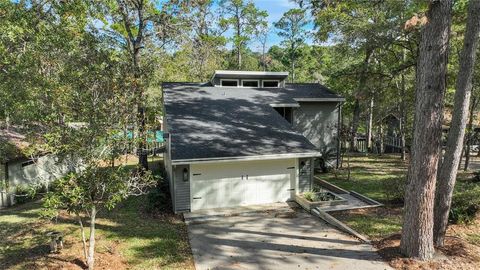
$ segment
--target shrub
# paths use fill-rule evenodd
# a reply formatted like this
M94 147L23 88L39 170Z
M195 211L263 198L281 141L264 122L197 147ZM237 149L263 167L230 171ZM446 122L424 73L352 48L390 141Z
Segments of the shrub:
M472 184L465 187L461 191L455 192L453 197L449 217L450 222L455 223L471 223L475 218L477 214L480 210L480 188L477 184Z
M471 181L476 183L480 182L480 171L476 171L472 174L474 175L471 180Z
M318 166L321 170L324 173L328 173L331 169L335 168L335 164L337 156L337 151L333 148L329 148L325 146L320 149L321 155L321 156L318 160Z
M404 201L406 182L406 176L400 176L398 177L385 179L382 183L382 188L385 195L387 201L391 203L403 203Z
M35 188L36 187L22 186L24 185L19 185L15 187L15 200L17 204L21 204L29 202L34 200L37 192Z
M147 203L145 207L145 210L147 213L154 214L161 212L166 212L171 211L172 207L171 206L171 200L169 186L167 179L163 177L158 178L157 186L150 191L147 196Z

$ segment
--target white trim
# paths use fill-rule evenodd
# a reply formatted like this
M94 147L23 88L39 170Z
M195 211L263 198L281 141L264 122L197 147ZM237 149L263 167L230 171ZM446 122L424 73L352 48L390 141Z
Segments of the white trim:
M280 80L262 80L262 88L280 88ZM264 83L266 82L277 82L277 86L275 87L265 87Z
M216 74L217 75L253 75L272 76L288 76L289 74L289 72L273 72L253 71L245 71L225 70L216 70L214 74L214 78Z
M220 79L220 86L223 87L240 87L240 80L238 79ZM222 85L223 81L235 81L237 82L237 86L224 86Z
M342 102L346 100L345 98L292 98L296 101L301 102Z
M259 88L260 86L260 80L254 79L242 79L241 82L241 87L250 88ZM253 81L257 82L257 86L256 87L252 86L244 86L243 83L244 85L244 81Z
M273 103L268 105L270 105L270 106L274 108L283 107L293 107L297 108L301 106L297 103Z
M300 153L278 154L265 155L247 156L225 157L206 158L190 159L186 159L172 160L172 165L180 165L198 163L211 163L222 162L241 161L262 160L285 159L291 158L314 157L320 157L322 153L318 152L311 152L309 153Z

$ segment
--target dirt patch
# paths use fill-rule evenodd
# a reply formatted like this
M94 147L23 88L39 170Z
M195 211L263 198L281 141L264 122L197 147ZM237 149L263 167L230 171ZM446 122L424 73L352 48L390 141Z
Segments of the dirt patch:
M419 269L432 270L436 269L449 270L459 269L470 270L475 270L480 268L479 248L470 244L463 240L455 237L447 237L445 246L441 248L437 249L435 257L432 261L424 262L403 257L399 249L401 234L395 234L378 241L373 242L374 246L378 249L378 252L386 262L396 269L411 269L415 270Z

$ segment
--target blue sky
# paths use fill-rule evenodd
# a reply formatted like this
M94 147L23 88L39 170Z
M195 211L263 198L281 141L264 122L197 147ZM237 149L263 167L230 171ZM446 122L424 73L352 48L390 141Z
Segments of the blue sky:
M297 4L290 0L252 0L259 9L267 11L268 15L269 15L268 19L270 30L267 47L271 47L273 45L280 44L281 38L276 34L276 30L273 25L273 23L278 21L282 16L286 12L290 9L299 7ZM252 42L250 45L251 49L255 51L261 51L260 45L256 42ZM313 23L308 25L308 30L312 30L313 26ZM307 43L312 44L313 40L309 39L311 40L307 40ZM228 31L226 34L229 35Z

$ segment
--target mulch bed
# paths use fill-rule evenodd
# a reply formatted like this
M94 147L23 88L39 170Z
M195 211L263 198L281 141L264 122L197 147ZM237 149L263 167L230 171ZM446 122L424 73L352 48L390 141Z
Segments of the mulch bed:
M386 262L387 261L394 269L411 269L415 270L420 269L426 269L430 270L437 269L454 270L458 269L473 270L480 269L480 252L479 247L472 245L461 239L456 237L447 237L446 242L444 247L437 249L437 253L432 261L424 262L406 258L401 254L399 249L401 234L395 234L378 241L373 242L374 246L378 249L378 252Z

